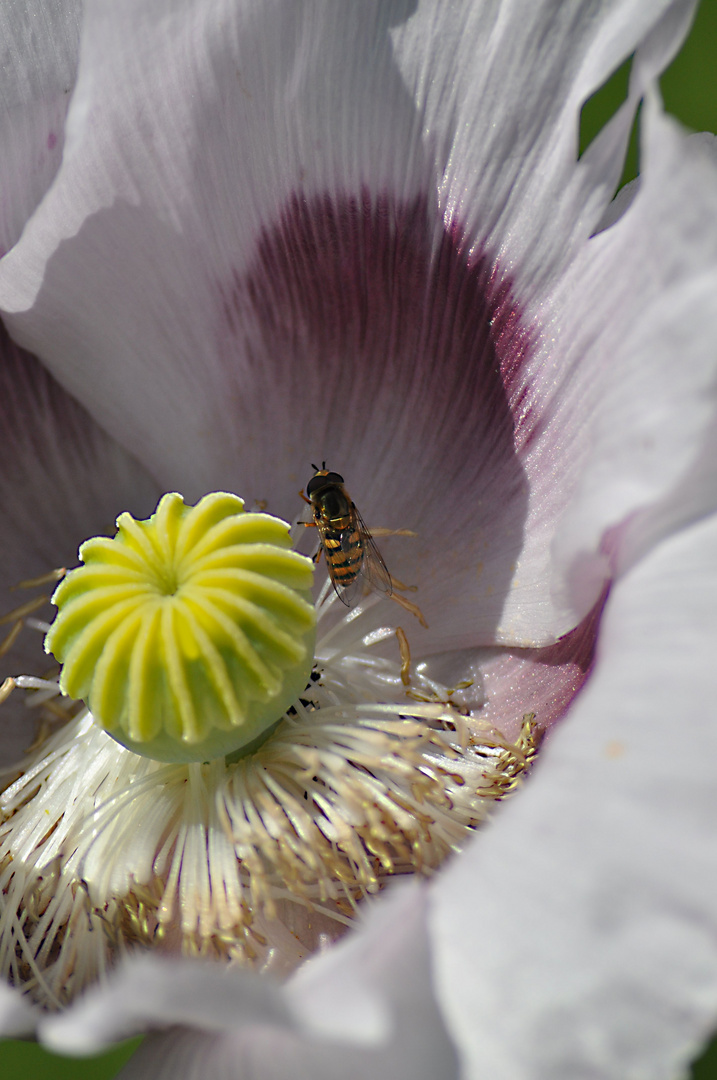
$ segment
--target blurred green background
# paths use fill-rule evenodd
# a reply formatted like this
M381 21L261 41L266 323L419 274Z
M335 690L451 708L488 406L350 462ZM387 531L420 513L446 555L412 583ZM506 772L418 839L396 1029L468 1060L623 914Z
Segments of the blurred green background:
M717 131L717 0L702 0L691 32L683 48L661 79L661 89L666 110L681 120L683 124L696 131ZM581 153L626 98L630 64L629 60L615 74L584 106L581 118L580 149ZM634 178L638 171L638 144L636 123L627 157L622 183Z
M693 130L717 131L717 0L702 0L691 34L681 52L661 79L665 108ZM49 1053L33 1043L7 1041L0 1044L0 1074L4 1080L101 1080L112 1078L138 1045L138 1040L133 1040L100 1057L82 1060L66 1059ZM584 106L581 125L581 152L625 98L629 68L628 63ZM693 1065L692 1080L717 1080L717 1039ZM634 136L626 164L623 181L633 178L637 172L637 140Z

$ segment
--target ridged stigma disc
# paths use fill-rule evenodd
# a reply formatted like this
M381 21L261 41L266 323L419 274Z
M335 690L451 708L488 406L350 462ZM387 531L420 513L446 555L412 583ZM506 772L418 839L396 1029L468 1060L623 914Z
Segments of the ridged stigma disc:
M152 518L138 522L127 512L118 517L116 538L96 537L83 543L78 554L84 565L68 573L51 598L59 610L44 645L62 665L61 691L86 703L94 717L116 740L138 754L165 761L202 761L229 754L261 738L307 686L313 663L316 615L311 596L312 561L292 550L288 524L265 513L245 513L240 497L220 492L207 495L194 507L186 506L178 493L164 494Z

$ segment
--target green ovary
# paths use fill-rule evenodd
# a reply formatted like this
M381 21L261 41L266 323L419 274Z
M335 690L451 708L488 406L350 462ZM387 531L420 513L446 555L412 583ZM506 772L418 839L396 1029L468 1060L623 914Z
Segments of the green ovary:
M96 719L115 739L138 754L165 761L201 761L233 753L256 742L280 718L306 687L313 664L316 616L311 597L313 563L292 550L288 524L266 514L244 512L242 499L227 493L211 493L191 508L175 493L164 495L151 519L136 522L127 512L118 517L116 538L95 537L82 544L79 555L84 565L68 573L51 598L59 610L44 645L62 665L60 687L65 694L85 702Z

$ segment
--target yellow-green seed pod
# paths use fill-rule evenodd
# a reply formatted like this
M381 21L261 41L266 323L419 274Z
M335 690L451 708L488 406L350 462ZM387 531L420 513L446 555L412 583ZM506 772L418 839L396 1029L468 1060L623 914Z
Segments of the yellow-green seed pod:
M138 522L127 512L118 517L116 538L94 537L81 546L79 556L84 565L68 573L51 598L59 610L44 645L62 665L60 684L63 693L86 702L95 719L118 741L138 754L170 762L204 761L247 748L271 728L307 686L313 663L316 615L311 596L312 561L292 550L288 524L265 513L244 513L243 501L232 493L210 493L192 508L176 493L163 495L152 518Z

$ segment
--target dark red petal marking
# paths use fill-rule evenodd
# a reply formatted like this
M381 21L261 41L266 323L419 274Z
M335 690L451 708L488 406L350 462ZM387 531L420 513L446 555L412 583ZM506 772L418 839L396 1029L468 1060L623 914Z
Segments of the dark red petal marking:
M294 406L283 419L297 443L309 427L315 445L328 455L334 445L355 486L356 469L390 485L396 467L381 468L382 458L394 464L411 452L410 474L424 499L450 480L470 485L477 491L499 478L503 497L520 490L525 480L514 452L514 410L520 408L518 372L531 343L509 287L487 257L466 258L458 226L448 230L422 197L409 202L364 191L361 196L292 196L275 226L263 229L248 273L236 273L228 287L222 287L222 329L220 347L235 375L238 402L253 401L257 409L281 395ZM393 483L405 487L405 478L399 475Z
M419 582L421 604L430 625L425 651L490 642L522 546L529 487L520 456L539 426L525 372L537 331L523 318L510 281L486 253L468 253L460 222L446 228L438 212L423 197L408 201L364 191L359 195L292 195L274 223L260 231L253 260L221 287L220 349L239 421L252 432L251 461L262 491L281 491L283 462L306 454L298 469L320 460L346 477L347 488L369 525L415 528L420 539L391 547L386 560L398 578ZM537 695L553 717L583 680L574 659L515 649L514 664L532 667L530 698ZM295 484L287 477L285 503L276 511L295 514ZM492 590L473 603L482 566ZM270 410L266 431L255 421ZM594 643L593 623L586 635Z

